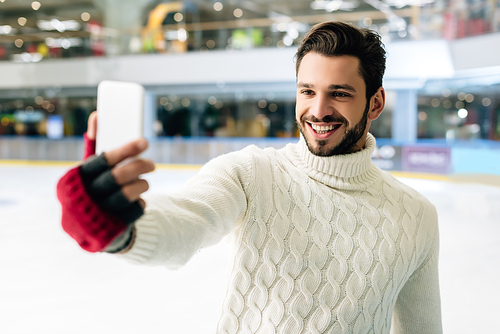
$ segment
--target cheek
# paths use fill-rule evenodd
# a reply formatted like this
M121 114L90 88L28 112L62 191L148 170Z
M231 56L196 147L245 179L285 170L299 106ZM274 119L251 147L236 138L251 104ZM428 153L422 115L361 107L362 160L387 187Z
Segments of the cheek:
M348 111L344 114L346 118L349 122L350 126L354 126L359 123L362 119L365 111L366 104L358 103L354 106L351 106Z

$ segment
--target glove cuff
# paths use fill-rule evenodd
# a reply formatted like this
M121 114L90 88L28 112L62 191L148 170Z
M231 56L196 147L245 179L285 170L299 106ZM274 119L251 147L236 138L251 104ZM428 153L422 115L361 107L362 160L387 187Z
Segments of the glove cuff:
M65 232L75 239L82 248L90 252L98 252L103 250L118 236L127 229L127 225L117 217L110 215L97 206L87 193L77 167L72 169L59 180L57 187L57 196L62 206L62 226Z
M127 229L114 239L104 250L104 252L111 253L118 253L126 249L130 244L134 238L135 236L135 229L134 224L129 224L131 225L128 225Z

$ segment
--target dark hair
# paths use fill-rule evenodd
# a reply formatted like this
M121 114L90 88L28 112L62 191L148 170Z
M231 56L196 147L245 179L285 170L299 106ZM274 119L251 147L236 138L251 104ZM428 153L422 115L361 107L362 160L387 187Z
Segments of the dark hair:
M337 21L319 23L312 27L305 37L295 56L296 58L296 74L297 76L302 59L308 52L314 52L324 56L332 57L345 55L354 56L359 59L359 71L361 76L364 80L366 87L366 95L367 99L371 98L382 85L382 81L386 65L386 53L380 37L377 33L371 30L363 28L359 28L351 24Z

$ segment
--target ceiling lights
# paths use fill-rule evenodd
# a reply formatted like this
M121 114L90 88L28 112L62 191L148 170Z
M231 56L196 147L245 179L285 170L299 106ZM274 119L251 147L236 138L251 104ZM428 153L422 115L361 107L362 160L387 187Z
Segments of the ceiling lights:
M69 31L76 31L80 30L81 26L77 21L73 20L68 20L62 21L55 19L51 19L53 20L41 20L37 21L37 25L39 29L46 31L52 31L56 30L60 32Z
M359 7L359 1L355 0L346 1L342 0L335 0L331 1L313 1L310 5L311 9L316 10L324 10L328 12L332 12L338 10L351 11L356 8Z

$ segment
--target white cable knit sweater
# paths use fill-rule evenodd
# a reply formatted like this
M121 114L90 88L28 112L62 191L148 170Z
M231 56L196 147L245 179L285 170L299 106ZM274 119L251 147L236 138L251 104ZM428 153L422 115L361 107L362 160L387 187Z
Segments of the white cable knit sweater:
M280 150L270 149L262 150L254 146L216 158L203 167L199 174L188 182L183 190L174 196L152 195L147 199L146 214L136 222L137 236L134 246L124 256L135 262L166 265L171 268L182 266L201 248L217 243L224 236L230 234L234 253L227 292L217 333L377 333L442 333L438 276L438 230L436 209L422 196L373 164L370 157L375 147L375 138L368 134L365 150L353 154L331 157L317 157L309 152L303 139Z

